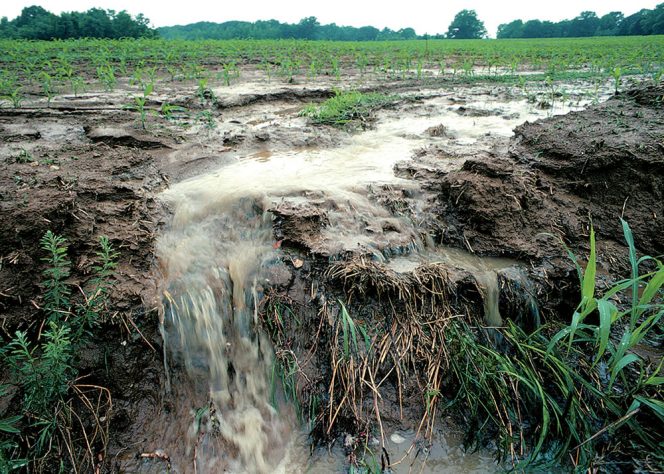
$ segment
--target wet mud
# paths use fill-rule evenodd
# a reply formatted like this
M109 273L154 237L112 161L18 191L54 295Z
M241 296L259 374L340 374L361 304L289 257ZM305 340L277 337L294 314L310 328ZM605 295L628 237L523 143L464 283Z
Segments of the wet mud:
M161 121L143 130L122 107L122 94L72 98L31 114L0 110L0 309L4 339L19 329L37 332L42 259L38 241L48 229L66 237L73 265L71 282L84 287L88 282L99 236L106 235L121 255L112 298L112 311L79 364L80 373L112 391L111 442L103 463L108 472L162 472L168 463L177 473L224 469L267 471L276 464L284 472L322 472L353 456L363 443L391 452L393 459L432 451L428 440L438 439L440 462L424 472L442 472L461 441L439 441L440 432L459 431L452 420L437 421L424 394L442 390L444 383L444 335L447 322L460 314L487 330L509 318L528 330L547 319L568 316L578 300L577 275L560 240L578 255L586 255L590 221L598 233L600 270L607 281L625 276L626 253L619 218L624 217L633 228L637 248L645 254L661 255L664 207L663 88L648 87L620 94L596 106L578 101L565 116L513 105L526 102L512 88L487 85L446 90L418 86L398 87L409 99L378 115L375 128L360 133L312 125L297 114L305 102L330 97L331 88L265 86L263 93L248 85L231 92L215 90L218 102L203 105L193 90L163 92L153 106L169 97L193 110L210 110L202 119L186 118L179 124ZM348 314L358 329L354 368L344 370L344 319ZM482 471L498 469L489 455L484 453L455 464ZM182 308L204 307L206 295L213 295L204 328ZM309 457L309 443L331 446L338 455ZM221 356L213 345L207 351L202 334L216 334L227 348ZM241 430L219 427L218 408L230 413ZM276 363L293 368L288 377L270 378ZM251 427L242 410L257 416ZM239 397L251 390L248 407ZM270 444L266 431L283 442ZM251 351L247 366L238 360ZM244 375L237 378L234 359ZM190 292L192 285L210 291ZM409 450L397 447L407 438ZM215 315L227 326L215 326Z

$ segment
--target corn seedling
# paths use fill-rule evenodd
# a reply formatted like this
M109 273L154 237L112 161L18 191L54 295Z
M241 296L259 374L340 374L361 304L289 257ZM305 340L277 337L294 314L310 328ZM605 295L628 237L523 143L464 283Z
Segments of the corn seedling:
M97 75L100 81L108 92L113 91L117 84L117 80L115 74L114 68L110 65L102 65L97 68Z
M615 93L616 94L618 94L620 85L621 85L621 79L623 75L623 71L620 67L616 67L612 69L610 74L614 81Z
M47 106L50 107L51 102L55 94L52 77L46 72L42 72L39 76L42 92L47 98Z
M159 112L161 116L170 121L176 119L179 115L183 114L187 111L184 107L173 105L167 102L163 102L160 107Z
M208 110L203 110L196 115L196 120L202 123L208 131L215 129L217 125L214 118L213 114Z
M22 92L20 87L16 87L9 95L4 96L4 98L10 101L12 105L13 108L21 108L22 102L23 104L23 97Z
M224 81L225 86L231 86L231 79L235 79L239 78L240 74L240 70L234 62L224 63L222 67L222 74Z
M271 81L272 64L269 61L263 60L259 66L261 70L263 70L267 78L268 83L272 82Z
M124 106L125 109L130 110L136 111L139 115L139 119L141 124L141 128L145 130L146 128L146 123L149 110L146 106L148 96L152 93L153 89L152 83L143 85L143 96L134 96L131 104Z

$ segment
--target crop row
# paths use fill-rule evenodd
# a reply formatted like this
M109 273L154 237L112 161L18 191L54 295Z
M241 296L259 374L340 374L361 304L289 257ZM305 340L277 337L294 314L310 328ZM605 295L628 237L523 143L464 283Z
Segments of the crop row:
M568 71L583 71L588 74L607 75L619 68L623 73L660 74L664 60L664 36L641 37L519 40L421 40L390 42L346 42L283 40L178 41L141 39L109 40L89 39L45 42L12 40L0 40L0 93L7 101L18 88L39 87L44 96L49 96L55 84L66 85L75 94L87 83L93 80L111 90L120 78L132 78L136 83L154 82L157 78L167 80L199 80L207 76L209 69L215 69L227 85L238 76L241 67L251 66L263 71L268 80L275 75L290 81L296 76L312 79L325 75L338 78L351 71L356 75L372 74L374 78L421 78L428 74L447 74L469 76L479 72L483 75L515 75L525 71L542 71L550 75Z

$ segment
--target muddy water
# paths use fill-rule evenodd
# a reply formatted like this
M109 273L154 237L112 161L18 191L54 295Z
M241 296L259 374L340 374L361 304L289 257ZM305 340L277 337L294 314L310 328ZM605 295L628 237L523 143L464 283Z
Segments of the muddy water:
M201 444L199 431L184 437L192 447L199 472L213 472L226 468L240 472L272 472L286 448L291 422L280 417L270 403L269 371L274 357L268 339L258 330L256 309L264 271L277 256L273 247L271 216L266 209L287 199L297 203L317 198L330 202L330 252L369 243L357 219L391 218L388 212L372 203L365 195L366 184L400 181L392 174L393 163L409 154L410 146L406 138L393 139L395 123L356 137L351 144L339 150L289 154L239 161L215 172L179 183L164 193L163 198L173 209L173 222L158 242L159 254L166 278L165 287L166 305L164 325L165 344L168 348L167 361L184 364L192 378L206 380L213 414L211 421L223 443L230 444L237 459L227 459L222 454L224 450L207 439ZM183 472L188 470L187 463L178 468Z
M377 235L366 232L367 224L381 219L393 221L397 244L424 249L412 224L395 218L384 208L375 204L367 195L368 185L393 184L404 188L413 187L412 182L395 177L392 169L398 161L409 158L416 148L427 143L424 132L429 127L445 124L460 144L472 144L488 132L507 137L516 123L535 116L524 105L507 119L495 116L475 117L460 116L457 109L442 107L441 98L428 103L439 111L407 117L388 117L373 130L354 135L345 146L335 149L272 154L267 150L207 174L175 184L161 196L173 211L173 222L158 242L159 258L164 271L165 308L163 329L167 366L183 365L195 383L206 387L208 401L204 406L191 406L192 421L186 432L169 434L187 447L183 459L172 459L175 472L275 472L329 472L333 465L322 463L320 468L300 454L304 448L292 419L271 405L269 375L274 356L268 339L257 325L257 306L267 270L279 257L273 245L271 207L285 203L300 205L313 202L327 210L329 221L318 250L331 256L341 251L375 246ZM394 260L392 265L411 265L418 261L444 258L452 264L472 270L485 292L487 323L499 325L495 269L507 267L509 262L481 260L450 251L444 255L415 255L413 262ZM495 465L481 457L450 456L443 436L438 451L429 449L433 472L465 472L493 470ZM205 429L196 413L206 413ZM335 466L341 466L341 457L333 456Z
M394 474L474 474L498 472L498 467L489 453L480 451L471 453L464 451L461 434L450 427L441 428L435 431L430 442L420 440L412 430L394 430L386 436L385 449L389 456L390 469L385 471ZM336 446L329 450L320 449L311 456L308 451L290 449L286 472L300 474L323 474L348 472L348 463L341 447ZM381 466L381 450L379 441L375 438L368 447L366 458L375 461L375 466ZM307 441L303 435L299 442L301 444ZM372 464L371 460L366 464Z
M449 266L459 268L469 272L476 280L483 293L485 323L489 326L496 327L502 325L503 321L500 315L499 306L499 298L498 271L511 267L520 265L517 261L511 259L482 257L454 248L429 248L420 252L391 259L387 263L388 267L397 272L410 272L420 265L427 263L444 263Z

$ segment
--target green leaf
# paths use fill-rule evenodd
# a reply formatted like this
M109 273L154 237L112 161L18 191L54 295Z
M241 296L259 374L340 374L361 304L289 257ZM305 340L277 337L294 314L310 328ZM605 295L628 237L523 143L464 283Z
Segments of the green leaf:
M14 426L21 418L19 414L18 416L14 416L2 419L0 419L0 431L12 434L16 434L20 433L20 430Z
M648 333L651 328L656 327L659 321L664 315L664 309L658 313L653 314L640 324L634 331L630 339L629 345L631 347L639 343Z
M594 228L591 225L590 234L590 255L583 275L582 292L582 298L588 302L594 298L595 289L596 267L596 248Z
M595 364L598 362L604 353L608 344L610 333L613 315L617 313L618 311L613 304L605 300L602 299L597 301L600 319L599 320L599 346L595 360Z
M640 357L635 354L630 353L624 356L617 362L613 368L609 385L612 386L616 378L623 369L629 364L640 360Z
M639 307L649 305L655 296L661 289L664 284L664 267L660 267L653 277L649 280L639 300L638 305Z
M656 377L652 377L647 380L646 380L645 384L648 385L660 385L664 384L664 377L660 376Z
M664 422L664 401L656 399L637 396L635 399L652 409L655 414Z
M630 323L630 328L633 329L638 317L637 307L638 293L638 266L634 241L632 232L627 222L621 218L621 220L624 236L629 248L629 258L631 269L632 293L632 299Z

